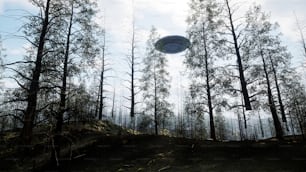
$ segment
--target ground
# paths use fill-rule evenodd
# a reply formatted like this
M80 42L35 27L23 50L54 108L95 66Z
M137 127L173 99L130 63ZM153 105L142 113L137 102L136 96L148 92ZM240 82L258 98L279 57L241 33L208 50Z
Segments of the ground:
M306 157L305 144L301 143L285 142L280 143L275 141L255 142L222 142L202 141L179 138L174 138L163 136L139 135L133 136L108 136L100 138L95 144L83 150L71 160L66 160L62 161L61 171L85 171L92 172L97 171L109 172L118 172L122 171L133 172L139 171L147 172L151 171L180 172L192 171L196 172L209 171L218 171L222 172L231 171L260 171L258 172L267 171L306 171ZM42 170L52 170L47 165Z
M79 172L83 171L88 172L148 172L152 171L169 172L186 172L218 171L222 172L231 171L245 171L249 172L253 171L257 172L268 171L306 171L306 147L305 142L292 140L280 141L274 140L239 142L224 142L204 141L175 137L132 134L121 128L106 122L102 123L89 125L70 130L65 136L69 142L63 150L64 155L59 160L59 168L52 168L48 162L50 154L46 146L42 148L38 146L34 146L32 155L22 159L19 158L18 152L14 151L14 146L2 145L0 149L0 171L64 171Z

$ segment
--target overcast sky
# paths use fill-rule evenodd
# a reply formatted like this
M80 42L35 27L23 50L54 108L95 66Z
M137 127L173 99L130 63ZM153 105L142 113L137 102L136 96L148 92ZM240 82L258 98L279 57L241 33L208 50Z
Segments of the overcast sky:
M170 34L178 34L185 35L186 25L185 21L188 14L188 6L189 0L98 0L101 11L100 16L104 16L104 20L100 17L98 22L105 25L108 35L110 53L114 56L127 53L126 47L129 40L128 34L130 33L131 27L131 19L134 13L135 22L136 24L137 40L141 46L145 41L151 26L154 25L162 36ZM305 11L306 5L306 0L257 0L256 3L261 4L266 12L270 12L271 14L272 21L277 21L280 25L281 31L284 35L285 44L287 44L298 62L301 57L301 52L298 43L299 36L294 15L294 11L302 24L306 26L306 15ZM21 55L24 51L23 47L25 46L26 42L19 40L17 43L12 34L15 33L21 27L21 21L17 19L22 12L21 10L26 10L32 13L34 9L28 0L0 0L0 34L5 38L4 42L8 55ZM250 4L253 0L244 0L243 4ZM139 51L143 50L141 47Z
M126 69L126 65L122 59L129 53L128 49L130 40L129 36L131 32L131 19L134 17L136 28L136 38L138 46L138 55L142 57L144 48L143 46L147 38L149 32L152 25L156 27L161 36L172 34L185 35L186 27L185 21L187 17L189 8L188 6L189 0L102 0L98 0L101 11L97 22L105 26L107 34L108 48L108 55L113 64L116 66L117 76L121 76ZM271 13L271 20L280 23L280 29L283 35L284 44L288 46L290 51L294 56L294 65L298 66L304 61L299 43L299 36L294 15L295 12L302 26L306 26L306 15L305 11L306 5L306 0L257 0L256 3L262 5L265 12ZM28 43L13 36L20 29L22 22L20 16L26 12L35 12L35 8L30 4L28 0L0 0L0 33L2 37L7 56L7 62L20 58L24 55L24 48L27 47ZM168 55L170 72L173 83L172 93L179 91L179 83L183 78L179 77L180 73L185 72L182 63L183 57L183 53L175 55ZM246 0L242 2L246 8L254 1ZM15 85L10 82L6 82L7 88Z

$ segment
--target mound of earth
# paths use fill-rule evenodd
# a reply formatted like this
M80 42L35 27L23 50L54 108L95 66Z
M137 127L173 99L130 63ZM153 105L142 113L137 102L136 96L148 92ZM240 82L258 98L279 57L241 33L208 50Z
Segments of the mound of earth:
M45 165L49 161L52 149L54 148L52 136L52 126L44 125L39 126L33 130L33 137L31 145L21 145L19 139L19 135L20 131L9 131L5 132L0 135L0 171L25 171ZM85 147L87 147L95 143L100 137L107 136L127 135L131 135L130 131L127 130L108 121L90 121L92 122L78 123L72 123L63 125L62 140L62 149L61 154L63 159L71 159L73 154L78 154L79 150ZM28 148L32 151L26 153L26 154L21 151L24 148Z

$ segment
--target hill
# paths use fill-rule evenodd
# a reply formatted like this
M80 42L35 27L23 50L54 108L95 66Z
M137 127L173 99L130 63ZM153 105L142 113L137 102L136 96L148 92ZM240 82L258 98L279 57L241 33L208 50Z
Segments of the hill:
M44 165L49 162L51 149L55 148L54 147L52 137L52 126L42 125L35 128L33 138L32 145L25 145L19 144L19 131L6 131L0 135L0 171L25 171L34 169ZM73 155L78 155L79 150L89 146L93 144L101 137L105 136L128 135L132 134L127 130L122 128L108 121L91 121L93 122L79 123L75 123L65 124L63 128L62 139L63 147L61 153L63 159L71 159ZM22 152L23 148L28 148L32 151L26 153Z

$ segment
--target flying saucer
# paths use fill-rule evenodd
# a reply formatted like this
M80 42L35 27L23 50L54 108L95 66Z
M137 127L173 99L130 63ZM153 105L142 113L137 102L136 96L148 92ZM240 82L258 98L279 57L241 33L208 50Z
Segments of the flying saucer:
M167 36L160 39L155 43L155 48L159 51L164 52L162 53L173 54L178 53L183 51L189 47L190 45L190 41L186 38L182 36L174 35L170 36Z

